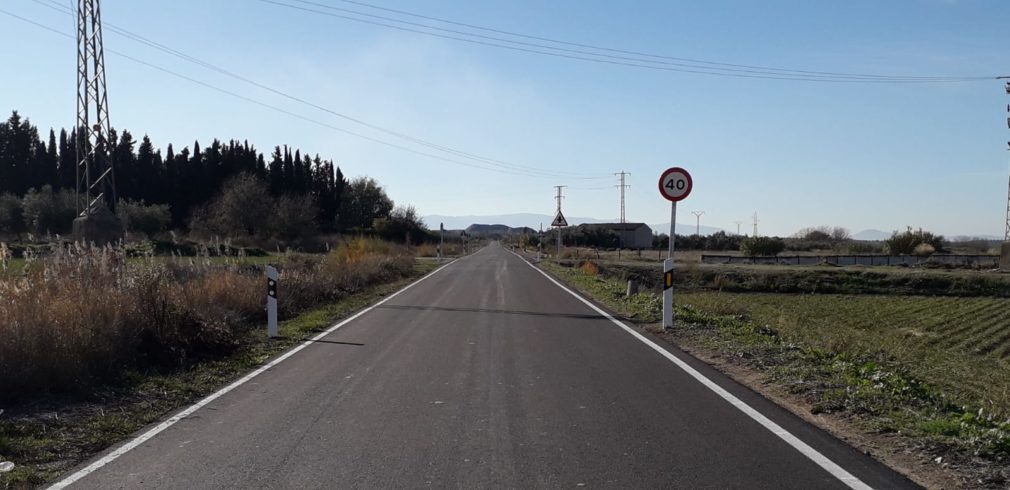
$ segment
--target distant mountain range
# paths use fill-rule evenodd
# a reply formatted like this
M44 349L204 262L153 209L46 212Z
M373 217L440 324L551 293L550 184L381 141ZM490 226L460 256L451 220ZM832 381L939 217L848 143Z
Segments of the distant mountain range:
M445 229L459 231L465 229L469 232L501 234L531 232L539 230L542 224L544 230L548 230L555 216L531 213L518 213L501 215L477 215L459 216L429 215L421 218L429 229L438 230L440 223L444 223ZM866 229L852 235L852 239L868 241L882 241L891 237L892 233L874 229ZM617 222L617 219L603 219L584 217L565 216L569 225L574 226L585 223L608 223ZM973 235L971 236L946 236L950 241L963 241L976 239L989 240L1002 240L1003 237L988 235ZM695 223L677 223L677 231L678 235L693 234L696 229ZM701 235L709 235L722 231L733 235L733 231L703 225L699 228ZM658 234L668 233L670 224L666 223L652 224L648 225ZM744 234L748 233L749 229L740 229ZM526 227L530 230L521 230Z
M553 215L547 215L527 213L478 216L453 216L433 215L421 217L429 229L437 230L440 223L444 223L445 229L461 230L475 224L488 224L503 225L514 228L528 227L538 231L542 223L545 230L550 228L550 223L555 219ZM584 223L599 223L608 221L591 218L565 216L570 226Z
M533 230L539 230L542 224L544 230L548 230L555 216L530 213L521 213L517 214L493 215L475 216L477 215L460 216L429 215L422 218L428 228L437 231L441 222L447 230L459 230L468 229L473 225L502 225L511 229L527 227ZM583 217L565 216L570 227L585 223L609 223L618 222L617 218L611 220ZM677 223L677 234L693 234L696 228L695 224ZM663 224L648 224L656 233L668 233L670 224L666 223ZM702 225L700 229L702 235L707 235L724 230ZM507 232L502 229L495 232L502 233Z
M869 229L858 232L852 235L852 238L857 240L872 241L882 241L887 239L891 237L892 233L873 229Z
M513 235L532 234L537 232L530 227L512 227L502 224L472 224L464 229L470 236L494 236Z

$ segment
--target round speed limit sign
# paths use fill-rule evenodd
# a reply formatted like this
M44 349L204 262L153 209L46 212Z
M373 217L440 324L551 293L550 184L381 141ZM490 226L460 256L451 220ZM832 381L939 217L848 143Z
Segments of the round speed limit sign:
M672 167L663 172L659 181L659 188L660 192L665 199L675 202L683 200L691 193L693 186L693 182L689 173L681 167Z

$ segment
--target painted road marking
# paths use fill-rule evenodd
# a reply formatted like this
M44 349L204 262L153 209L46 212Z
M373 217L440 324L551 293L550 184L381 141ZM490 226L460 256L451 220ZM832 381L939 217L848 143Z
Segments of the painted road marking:
M851 488L861 490L868 490L872 488L813 448L750 406L745 403L668 351L664 349L634 329L628 326L577 293L563 285L552 277L517 254L513 253L528 265L563 290L567 292L621 328L665 357L699 382L774 434L836 478Z

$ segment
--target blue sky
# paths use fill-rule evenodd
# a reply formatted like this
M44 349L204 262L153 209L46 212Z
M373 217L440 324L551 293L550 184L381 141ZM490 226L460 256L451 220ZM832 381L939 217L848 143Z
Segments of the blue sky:
M656 181L666 166L683 166L694 174L694 192L681 206L680 223L694 222L691 210L705 210L701 224L733 230L757 211L761 234L789 235L806 226L826 225L887 230L918 226L950 235L1003 234L1010 155L1006 150L1008 97L997 80L952 84L885 84L827 83L715 77L575 61L468 44L317 15L252 0L103 0L103 20L293 95L380 126L474 154L542 169L600 177L596 179L518 176L455 165L360 139L243 101L109 54L107 65L112 125L150 136L159 147L234 138L246 139L267 153L274 145L288 144L336 161L348 176L375 176L397 203L413 204L423 214L464 215L554 212L553 185L568 185L565 214L615 219L620 209L614 171L631 171L627 205L629 221L668 222L670 206L657 194ZM821 71L927 76L1010 75L1005 52L1010 3L1001 0L805 1L531 1L498 2L369 0L373 4L511 31L621 49L722 62ZM0 52L5 68L0 80L0 112L16 108L42 128L70 126L74 117L75 49L72 41L0 13ZM106 31L106 47L321 122L424 151L432 151L306 107ZM69 33L72 19L30 0L3 0L0 8ZM335 6L367 10L335 0L315 0Z

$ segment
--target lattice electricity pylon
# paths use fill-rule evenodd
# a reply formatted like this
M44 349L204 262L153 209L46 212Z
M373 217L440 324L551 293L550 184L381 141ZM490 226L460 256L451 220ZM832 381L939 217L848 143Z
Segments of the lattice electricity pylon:
M113 162L109 139L112 133L108 113L104 55L99 0L78 0L77 17L77 43L78 49L77 84L77 130L76 147L78 163L77 168L77 210L80 217L92 216L102 205L115 212L116 197Z

